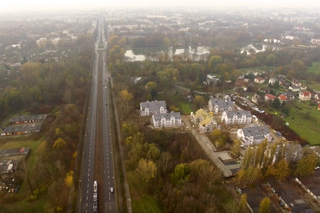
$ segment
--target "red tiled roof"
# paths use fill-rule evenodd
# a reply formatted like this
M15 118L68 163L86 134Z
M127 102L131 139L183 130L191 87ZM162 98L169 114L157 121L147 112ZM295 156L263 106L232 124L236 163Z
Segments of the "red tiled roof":
M280 95L278 98L282 101L286 101L287 100L287 96L285 95Z
M271 94L266 94L265 97L267 97L269 99L275 99L276 97Z
M306 92L302 92L303 96L307 96L311 95L311 92L309 91L304 91Z

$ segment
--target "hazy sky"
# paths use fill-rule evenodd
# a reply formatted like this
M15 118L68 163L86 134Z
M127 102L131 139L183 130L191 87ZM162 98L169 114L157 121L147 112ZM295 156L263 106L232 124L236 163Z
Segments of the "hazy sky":
M320 1L318 0L260 0L210 0L143 0L92 0L88 1L80 0L48 0L50 1L42 0L2 0L0 4L0 10L12 11L23 10L55 9L62 8L60 9L72 8L89 8L89 9L98 7L102 8L111 7L149 7L181 5L182 6L193 6L197 5L201 6L224 7L224 6L243 7L278 8L282 7L291 8L300 8L309 7L315 9L320 9Z

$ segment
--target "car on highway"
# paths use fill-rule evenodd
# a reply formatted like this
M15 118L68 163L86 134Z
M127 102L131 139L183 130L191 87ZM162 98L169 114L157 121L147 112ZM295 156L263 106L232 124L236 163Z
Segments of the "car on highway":
M110 187L110 192L113 193L114 192L114 188L112 187Z

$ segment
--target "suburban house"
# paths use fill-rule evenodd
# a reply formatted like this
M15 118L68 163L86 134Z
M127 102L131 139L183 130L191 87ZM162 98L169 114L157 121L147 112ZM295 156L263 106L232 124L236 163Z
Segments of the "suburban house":
M259 95L255 93L252 97L251 100L252 102L257 103L260 96Z
M141 116L148 116L154 114L160 114L167 113L166 104L166 102L164 101L156 101L158 100L154 101L148 102L150 101L145 102L141 102L140 105L140 112Z
M314 99L319 100L320 100L320 94L318 93L317 92L314 96Z
M244 146L256 145L261 143L262 141L266 139L269 143L272 139L272 137L271 135L268 127L266 126L261 126L255 125L253 126L248 126L242 129L238 129L237 134L238 139L242 141Z
M227 125L238 124L250 124L252 120L252 116L250 111L224 111L222 114L221 121Z
M213 115L210 113L209 113L202 109L200 109L194 114L192 111L190 115L191 120L194 124L198 125L198 129L200 133L212 132L217 126L217 122L213 119Z
M300 90L300 86L291 85L290 87L289 85L289 90L293 91L294 92L299 92Z
M30 123L41 122L45 120L47 116L46 114L37 114L39 115L35 115L19 116L11 118L9 122L11 123L9 124L17 124Z
M282 94L283 95L279 95L278 97L281 103L286 102L288 100L287 96Z
M299 99L303 101L307 101L311 99L311 92L309 91L303 91L305 92L300 92L299 95Z
M181 126L181 114L178 112L173 112L169 113L157 114L152 115L151 122L153 124L154 128L169 127Z
M262 84L265 82L265 79L259 76L257 77L255 77L254 80L255 83Z
M265 94L265 101L267 102L271 101L271 102L275 100L276 98L274 95L270 94Z
M132 84L136 84L140 82L142 79L141 77L131 77L131 80Z
M220 77L216 75L208 74L207 73L206 80L207 84L211 84L211 83L215 84L219 82L220 81Z
M234 109L234 104L233 102L229 100L225 100L221 99L210 98L209 102L208 103L208 107L210 111L216 114L221 113L224 111L233 111Z
M311 41L311 44L315 44L320 45L320 39L311 39L310 43Z
M292 85L299 87L303 86L302 85L302 84L299 80L293 79L292 81Z
M270 78L268 82L268 84L274 85L278 80L275 78Z
M241 77L237 78L234 84L235 87L246 87L250 84L250 80L245 78L239 78Z
M290 100L294 100L295 98L295 94L293 92L287 91L289 92L284 92L281 94L287 96L287 99Z

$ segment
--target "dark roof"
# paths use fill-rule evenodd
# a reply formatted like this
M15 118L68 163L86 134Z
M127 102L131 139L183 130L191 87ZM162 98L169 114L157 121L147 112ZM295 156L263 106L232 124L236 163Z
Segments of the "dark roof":
M14 117L10 119L10 122L21 122L31 120L44 120L47 116L47 114L37 114L39 115L34 115L20 116Z
M181 114L178 112L170 112L172 113L157 114L153 115L155 121L159 121L163 118L165 118L165 120L169 120L172 118L170 117L175 117L175 119L181 119Z
M10 133L19 132L34 131L41 130L42 123L31 123L33 124L17 125L12 125L5 128L2 132L3 133Z
M151 113L153 111L157 111L161 108L159 107L162 107L166 108L166 102L164 101L150 101L152 102L146 101L148 102L141 102L140 104L140 108L141 106L142 110L146 110L144 109L149 108Z

